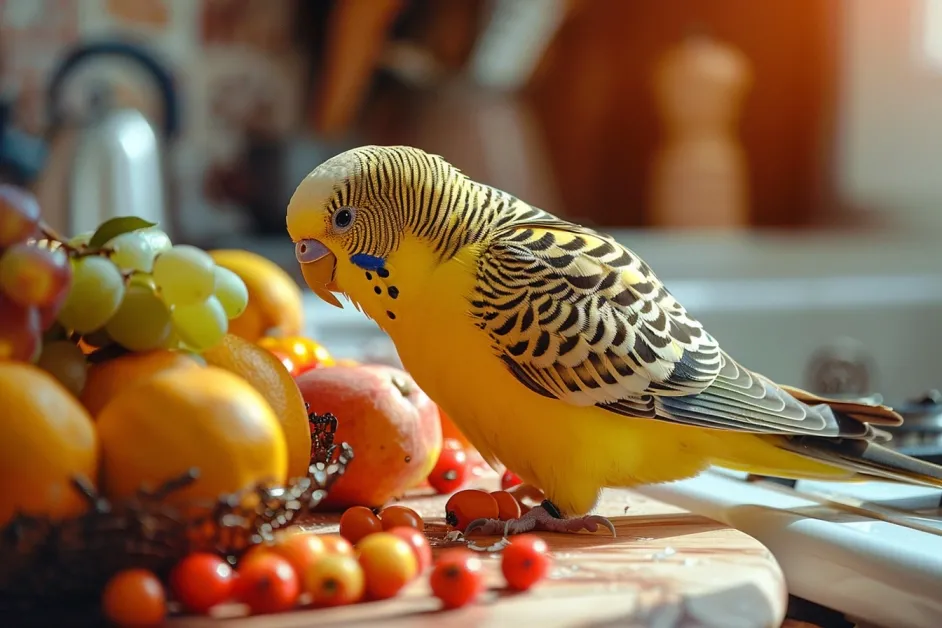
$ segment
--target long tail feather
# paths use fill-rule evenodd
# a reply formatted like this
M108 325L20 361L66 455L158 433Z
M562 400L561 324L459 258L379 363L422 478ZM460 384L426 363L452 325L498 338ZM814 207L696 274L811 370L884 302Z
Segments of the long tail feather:
M782 446L803 456L850 470L874 479L900 482L942 488L942 466L917 459L893 450L875 442L856 439L830 439L811 436L789 437Z

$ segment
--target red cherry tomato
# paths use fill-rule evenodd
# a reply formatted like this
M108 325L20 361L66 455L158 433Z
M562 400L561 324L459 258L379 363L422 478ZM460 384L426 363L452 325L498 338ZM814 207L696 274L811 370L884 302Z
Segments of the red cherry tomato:
M455 548L443 551L436 562L430 577L430 584L433 594L441 600L445 608L459 608L475 601L484 590L484 583L482 563L479 557L473 552L464 548Z
M297 602L301 587L296 572L287 560L273 553L260 553L239 567L234 589L235 597L238 601L248 606L252 614L276 613L292 609Z
M503 474L501 478L501 486L502 490L507 490L512 487L522 484L522 479L514 473L508 469L506 469Z
M434 468L427 479L430 486L440 494L449 494L460 489L465 483L469 474L469 468L467 456L464 450L450 447L443 448Z
M344 511L339 522L339 529L340 535L346 539L352 544L356 544L363 538L373 533L381 531L383 528L381 520L368 508L364 506L353 506Z
M427 538L424 533L417 529L407 526L392 527L387 531L391 534L395 535L407 542L413 550L418 564L417 574L423 574L428 569L432 562L432 556L431 547Z
M552 559L545 541L538 536L531 534L524 534L511 537L510 542L501 552L501 569L509 588L520 591L526 590L547 576L552 564Z
M235 578L233 570L227 562L215 554L199 552L188 555L178 562L171 572L169 579L170 588L175 599L181 603L186 610L192 613L205 614L213 607L229 600L233 593Z

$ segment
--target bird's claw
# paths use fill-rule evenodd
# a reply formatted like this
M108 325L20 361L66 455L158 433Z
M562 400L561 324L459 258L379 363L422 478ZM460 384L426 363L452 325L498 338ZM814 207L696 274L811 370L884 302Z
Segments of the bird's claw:
M532 509L525 515L517 519L503 521L495 519L480 518L470 522L464 531L464 537L468 536L473 532L478 532L484 535L500 535L507 536L529 532L536 529L549 532L570 533L582 531L595 532L601 527L608 529L614 538L617 534L614 526L608 518L598 515L593 515L568 519L554 517L541 506Z
M502 521L497 519L479 518L469 523L463 533L466 538L473 532L477 531L484 535L507 534L509 521Z

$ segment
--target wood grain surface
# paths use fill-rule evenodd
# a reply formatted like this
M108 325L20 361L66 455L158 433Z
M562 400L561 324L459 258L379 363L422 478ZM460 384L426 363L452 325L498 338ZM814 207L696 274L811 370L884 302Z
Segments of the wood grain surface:
M426 576L416 580L395 599L332 609L300 610L284 614L246 617L241 606L233 605L221 609L211 618L181 617L169 622L173 626L192 628L213 626L229 628L290 628L308 626L385 626L418 628L436 626L513 626L530 621L542 628L569 626L628 626L744 628L780 628L785 616L787 597L784 576L768 549L750 537L716 522L624 490L607 490L596 513L610 517L618 530L614 540L607 531L567 535L541 533L556 557L551 577L526 594L505 593L497 553L483 552L490 589L479 604L454 611L441 611L438 601L430 595ZM422 513L434 552L454 544L443 539L448 530L443 521L445 497L420 492L400 502ZM337 532L339 515L324 515L305 526L321 532ZM497 478L488 476L477 479L476 488L496 489ZM472 542L485 548L499 538L471 536Z

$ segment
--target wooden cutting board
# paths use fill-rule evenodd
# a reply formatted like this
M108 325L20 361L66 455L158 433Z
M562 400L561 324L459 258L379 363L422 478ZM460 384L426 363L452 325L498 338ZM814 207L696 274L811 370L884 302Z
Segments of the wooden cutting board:
M529 623L544 628L568 626L632 626L736 628L781 627L785 615L787 596L783 574L770 552L755 539L719 523L625 490L607 490L596 513L610 517L618 532L614 540L608 532L569 534L542 534L556 557L551 577L526 594L512 594L501 591L503 583L496 554L483 553L490 589L479 604L452 611L440 611L438 601L430 595L426 577L417 579L395 599L332 609L302 610L276 615L241 617L242 608L234 605L221 610L216 618L178 618L169 624L189 628L298 628L310 626L384 626L418 628L438 626L512 626ZM425 493L416 494L400 502L415 509L425 518L426 530L435 552L454 544L443 540L448 529L443 521L446 498ZM306 526L325 533L338 531L339 515L326 515ZM475 481L475 487L495 490L498 478L486 476ZM499 538L472 535L474 543L485 548Z

